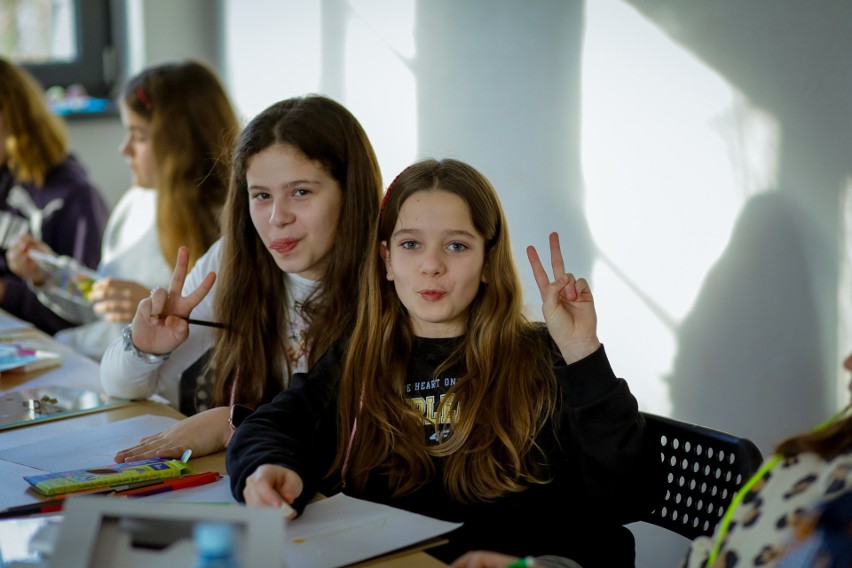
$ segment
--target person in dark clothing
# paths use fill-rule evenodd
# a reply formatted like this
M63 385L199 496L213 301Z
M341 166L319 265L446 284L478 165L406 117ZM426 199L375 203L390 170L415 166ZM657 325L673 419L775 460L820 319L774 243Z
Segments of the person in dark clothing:
M32 323L49 334L74 325L42 304L24 280L15 275L9 268L5 253L21 236L31 235L43 241L57 253L71 257L91 268L95 268L100 260L102 236L108 214L108 207L98 188L93 185L82 165L69 152L64 123L48 109L42 87L27 71L4 58L0 58L0 253L0 307L15 316Z
M424 160L402 171L386 192L367 268L360 276L356 326L348 340L337 342L297 385L256 410L238 427L226 454L234 497L252 506L279 506L286 500L299 514L314 494L339 492L462 524L448 535L449 543L427 551L447 563L471 548L515 554L556 554L571 558L586 568L634 566L634 538L624 525L646 515L659 491L659 459L646 434L645 422L625 381L615 376L598 336L595 303L587 281L566 272L557 234L550 235L552 281L533 247L526 249L541 296L545 323L528 321L523 314L520 278L513 261L505 216L494 187L475 168L457 160Z

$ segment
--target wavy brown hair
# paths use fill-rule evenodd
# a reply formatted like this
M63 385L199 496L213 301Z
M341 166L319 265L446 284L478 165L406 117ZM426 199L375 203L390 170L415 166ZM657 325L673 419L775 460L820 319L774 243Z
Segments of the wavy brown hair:
M779 443L775 452L785 457L790 457L806 452L815 453L823 459L828 461L849 450L852 446L852 405L841 413L839 418L810 432L790 437Z
M357 321L347 353L339 391L339 447L332 471L339 471L350 454L343 481L357 490L363 490L372 471L378 470L387 476L388 487L396 496L414 491L434 476L433 458L444 458L443 482L449 495L458 502L488 501L510 492L522 491L528 483L545 483L548 475L535 441L542 428L553 416L556 403L556 386L549 343L542 340L541 324L528 321L523 314L521 283L512 255L505 216L494 188L482 174L463 162L448 159L420 161L401 172L388 189L361 286ZM466 315L466 331L460 346L440 369L460 369L459 380L447 393L445 400L451 400L452 435L431 447L425 442L423 416L410 404L404 392L407 366L414 338L407 312L385 274L385 267L380 258L380 242L390 240L402 205L412 194L422 191L446 191L461 197L468 206L474 227L486 239L484 280ZM345 446L357 421L351 448Z
M147 68L126 82L120 96L128 108L150 123L158 178L157 228L162 254L171 266L175 263L178 248L185 244L189 250L190 268L220 235L219 219L227 192L230 172L230 151L241 126L225 90L214 72L202 63L190 60L163 64Z
M67 133L63 121L49 109L42 86L38 82L29 72L0 56L0 112L7 131L6 148L8 168L18 181L43 186L47 173L68 155Z
M342 192L341 216L325 273L317 290L304 303L302 309L307 325L306 342L308 367L312 366L336 339L349 333L354 324L358 289L352 285L362 271L379 209L382 187L380 168L369 139L357 119L341 104L319 94L281 100L264 110L248 124L239 137L233 153L231 182L223 217L224 237L215 308L218 321L227 322L228 328L217 335L212 360L216 375L214 398L217 404L227 404L238 371L234 400L254 407L289 385L290 368L283 368L289 324L287 317L288 291L282 273L254 228L250 216L246 171L251 158L272 145L289 145L320 165L338 182Z

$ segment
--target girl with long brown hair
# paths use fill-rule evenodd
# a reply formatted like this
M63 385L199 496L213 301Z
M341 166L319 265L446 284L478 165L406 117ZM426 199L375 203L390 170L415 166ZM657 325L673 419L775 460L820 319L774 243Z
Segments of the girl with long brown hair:
M222 450L230 434L229 409L254 408L288 387L292 374L307 371L335 340L350 331L355 321L356 281L364 264L382 193L381 171L368 137L355 117L344 106L324 96L311 95L283 100L268 107L244 127L233 152L231 182L223 218L224 234L187 277L187 248L180 249L171 286L156 290L140 304L123 342L112 345L101 366L101 380L108 393L123 398L147 398L157 392L191 417L115 455L117 462L154 456L177 457L187 448L196 456ZM207 371L199 376L211 380L205 389L185 379L189 369L211 348ZM188 324L181 316L191 316L195 319L212 320L225 326L217 329Z
M288 501L300 512L317 491L328 495L336 491L464 524L448 535L450 543L427 551L448 562L467 549L556 553L577 559L583 566L633 566L633 538L623 524L643 515L656 493L657 458L646 438L644 421L625 381L615 377L597 334L595 303L587 281L565 271L557 234L550 235L552 281L532 246L527 252L543 303L544 324L527 320L523 314L520 279L512 257L506 219L494 188L482 174L464 162L425 160L405 169L388 188L360 286L355 329L349 337L335 344L302 381L300 388L287 390L243 421L228 448L227 461L234 497L250 505L276 507Z

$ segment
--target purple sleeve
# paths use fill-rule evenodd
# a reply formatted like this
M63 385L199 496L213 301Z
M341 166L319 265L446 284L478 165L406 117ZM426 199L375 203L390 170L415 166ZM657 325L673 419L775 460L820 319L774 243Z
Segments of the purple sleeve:
M107 206L99 190L91 183L82 167L73 158L69 158L53 171L46 182L44 190L64 199L64 206L46 218L42 228L42 240L58 254L72 257L91 268L97 268L101 254L101 242L108 214ZM51 185L56 191L49 191Z
M101 253L101 241L108 214L107 205L99 191L89 180L84 169L73 157L69 157L48 174L44 187L30 190L32 196L41 209L51 200L60 199L64 201L63 206L46 217L42 226L42 240L58 254L71 256L91 268L97 268ZM74 325L55 314L40 302L25 282L8 272L3 258L2 269L5 291L0 307L15 316L30 322L49 334Z

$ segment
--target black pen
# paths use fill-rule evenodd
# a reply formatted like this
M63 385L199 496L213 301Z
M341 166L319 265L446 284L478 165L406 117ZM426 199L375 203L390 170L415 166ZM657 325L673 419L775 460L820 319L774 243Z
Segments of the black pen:
M176 314L152 314L150 317L157 319L165 319L168 315L172 315L176 317L180 318L186 321L190 324L219 328L226 328L225 324L217 322L213 322L204 320L199 320L191 318L190 317Z
M19 517L61 511L64 505L64 499L56 499L52 500L11 507L0 511L0 519Z

